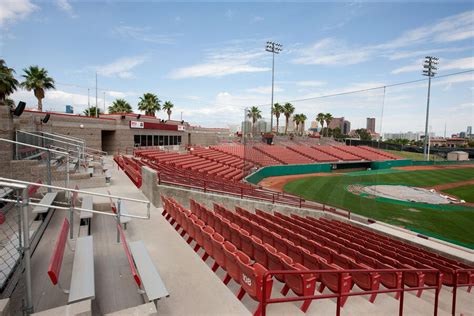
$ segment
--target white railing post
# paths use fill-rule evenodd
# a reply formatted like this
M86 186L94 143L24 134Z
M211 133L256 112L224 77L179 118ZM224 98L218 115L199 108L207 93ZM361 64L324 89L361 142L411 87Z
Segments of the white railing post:
M22 200L21 215L21 219L23 226L23 243L24 263L25 275L26 297L24 311L27 315L33 312L32 294L31 277L31 253L29 235L28 205L29 203L28 188L28 184L22 191Z
M121 224L120 222L121 212L121 204L122 200L120 199L118 199L117 204L117 243L120 243L120 232L119 228Z

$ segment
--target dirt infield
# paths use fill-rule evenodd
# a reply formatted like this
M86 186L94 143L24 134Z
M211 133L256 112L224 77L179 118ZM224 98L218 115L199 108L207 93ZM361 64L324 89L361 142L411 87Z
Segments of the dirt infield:
M469 168L474 168L474 165L470 165L466 164L467 165L443 165L423 166L412 166L398 167L394 167L391 169L402 170L414 171L419 170L430 170L449 169Z
M467 185L474 184L474 179L470 180L457 182L443 184L431 187L431 188L436 190L439 191L454 188Z
M322 177L325 176L339 176L342 174L332 173L310 173L312 174L308 174L292 175L282 176L268 177L259 182L258 184L268 189L280 192L283 192L283 188L286 183L296 179L318 176Z

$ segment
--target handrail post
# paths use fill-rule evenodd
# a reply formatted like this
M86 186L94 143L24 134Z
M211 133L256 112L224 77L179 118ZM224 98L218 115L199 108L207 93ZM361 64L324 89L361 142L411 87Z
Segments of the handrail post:
M338 291L336 311L336 316L340 316L341 310L341 303L342 285L342 273L338 273Z
M48 185L52 185L52 181L51 166L51 153L48 149L47 154L47 181ZM50 187L47 188L48 193L51 193L52 191Z
M69 215L70 227L69 231L70 233L70 239L73 239L74 235L74 224L73 207L74 193L69 200Z
M403 316L403 312L404 298L404 279L405 273L406 272L402 271L402 275L401 290L399 300L399 316Z
M457 292L458 270L455 270L454 277L453 287L452 306L452 315L454 316L456 313L456 308Z
M119 229L121 224L120 223L121 205L122 200L120 199L118 199L117 204L117 243L120 243L120 229Z
M29 200L28 191L28 185L23 189L22 196L21 218L23 226L23 239L24 261L25 274L26 296L26 300L25 304L24 311L27 315L33 312L32 294L31 277L31 255L29 230L28 209Z
M266 308L267 302L266 304L267 288L267 280L270 275L269 276L268 272L265 272L263 276L263 279L262 296L260 304L261 306L261 316L266 316Z

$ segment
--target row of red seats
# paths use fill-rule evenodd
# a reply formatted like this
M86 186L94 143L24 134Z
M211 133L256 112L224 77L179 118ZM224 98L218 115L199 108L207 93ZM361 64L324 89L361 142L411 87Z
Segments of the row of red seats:
M253 145L220 145L218 146L212 146L211 148L219 151L237 155L247 161L249 161L257 165L262 167L274 165L280 165L281 163L280 161L268 155L261 151L255 149Z
M379 153L374 152L366 150L358 146L338 146L337 148L342 151L349 153L358 157L360 157L360 159L371 161L384 161L392 158L386 156Z
M376 149L368 146L358 146L358 147L366 150L369 151L379 154L386 157L390 159L394 159L395 160L400 159L402 158L398 156L388 152L381 150Z
M141 166L137 164L134 160L122 155L114 155L114 160L132 181L138 188L140 188L142 183L141 170Z
M324 152L315 150L311 147L305 146L296 146L292 145L294 146L286 146L291 150L292 150L313 160L316 162L334 162L339 160L339 159L333 156L329 155Z
M285 164L309 164L314 162L313 160L305 156L291 150L285 147L279 146L274 146L262 145L260 146L255 146L254 148L281 162Z
M241 169L246 168L250 169L252 167L252 163L245 164L243 159L232 155L214 150L210 148L209 149L197 147L193 147L195 148L191 148L189 152L193 155L199 156L209 160L214 161L236 168Z
M327 154L335 157L343 161L356 161L361 160L360 157L354 155L339 149L337 149L341 146L312 146L312 148L318 151L323 152Z
M454 286L454 275L456 270L461 269L472 269L474 268L461 262L456 261L428 251L418 247L384 236L375 233L343 222L324 219L320 219L322 225L327 228L333 228L334 232L340 235L349 232L354 236L356 240L365 240L367 247L368 247L387 256L397 257L402 261L414 261L438 269L444 273L443 284L450 286ZM457 284L463 284L474 283L474 273L463 272L458 275ZM318 224L317 220L313 218L306 218L313 226ZM469 286L468 291L472 290Z

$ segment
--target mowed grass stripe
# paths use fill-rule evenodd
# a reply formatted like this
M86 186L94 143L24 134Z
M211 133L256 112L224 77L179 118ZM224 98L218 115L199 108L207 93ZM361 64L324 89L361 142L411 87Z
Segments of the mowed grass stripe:
M436 234L450 240L456 240L474 249L474 208L466 207L460 210L447 205L438 210L429 209L420 204L416 208L376 200L359 196L346 191L345 187L351 184L362 183L383 184L399 184L423 187L429 187L441 184L459 182L474 179L474 168L457 169L425 170L373 175L322 177L311 177L300 179L287 183L283 189L287 192L299 195L306 199L315 201L347 209L358 214L397 225L411 227Z
M443 192L459 197L459 198L464 200L467 202L474 203L474 185L466 185L458 187L443 190Z

